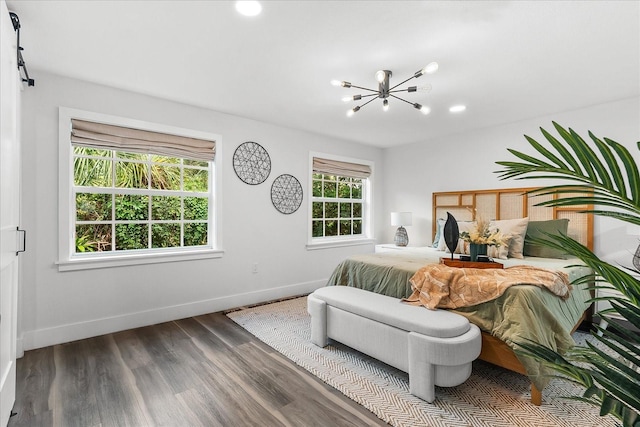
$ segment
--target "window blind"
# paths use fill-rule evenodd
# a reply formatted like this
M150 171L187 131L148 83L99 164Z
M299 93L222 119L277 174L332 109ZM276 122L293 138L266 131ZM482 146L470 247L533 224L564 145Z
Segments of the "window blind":
M74 145L99 149L106 149L142 153L154 154L193 159L194 160L212 161L215 156L215 141L205 140L131 128L92 122L76 119L72 119L71 143Z
M365 165L354 163L340 161L313 157L313 172L317 173L343 176L347 177L365 179L371 175L371 169L369 165Z

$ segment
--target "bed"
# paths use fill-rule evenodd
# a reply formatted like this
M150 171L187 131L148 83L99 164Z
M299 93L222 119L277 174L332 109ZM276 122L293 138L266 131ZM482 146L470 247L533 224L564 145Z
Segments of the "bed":
M454 310L479 326L483 333L483 344L480 359L528 376L531 380L531 402L540 406L542 399L541 392L550 379L544 375L549 373L541 364L529 358L515 356L513 342L527 338L545 344L562 352L574 345L571 334L589 314L591 293L585 286L575 286L567 300L563 300L537 287L526 285L519 285L508 289L503 295L494 300L474 306ZM532 188L444 192L433 193L433 218L446 218L446 212L452 213L460 223L474 220L476 214L497 220L497 224L522 223L525 217L530 228L555 220L562 220L567 224L566 233L591 249L593 245L593 228L592 217L578 213L584 205L564 209L533 206L551 196L529 197L526 192ZM357 287L397 298L406 298L412 294L412 288L409 279L423 266L440 262L443 257L450 258L451 254L433 247L405 248L382 253L356 255L345 260L335 268L327 285L344 285ZM495 259L506 267L521 265L529 265L564 271L571 281L592 273L587 267L567 267L580 264L580 260L549 254L554 257L526 256L520 258L508 257L503 247L502 259ZM531 246L529 252L538 255L547 255L546 250L538 251ZM437 234L437 224L434 220L433 236Z

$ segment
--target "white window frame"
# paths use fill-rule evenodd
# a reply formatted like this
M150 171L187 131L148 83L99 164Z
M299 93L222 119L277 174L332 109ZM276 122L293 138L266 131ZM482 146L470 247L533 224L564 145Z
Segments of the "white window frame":
M70 140L71 128L71 119L77 119L156 132L216 141L216 159L222 159L222 144L220 135L121 117L63 107L59 107L59 226L58 271L64 271L113 267L222 257L222 204L221 200L222 162L214 161L210 163L209 186L209 205L210 219L208 223L208 245L195 247L168 248L130 251L112 251L100 253L82 254L75 253L74 225L75 201L73 195L74 178L73 173L73 148Z
M373 192L375 173L374 162L366 160L347 157L317 152L310 152L309 159L309 176L307 194L310 196L307 198L308 210L307 225L308 229L307 236L307 249L310 250L349 246L372 244L376 242L373 233ZM313 237L312 219L313 213L313 157L352 163L367 165L371 168L371 175L367 178L363 180L362 197L362 218L363 222L361 235L317 237Z

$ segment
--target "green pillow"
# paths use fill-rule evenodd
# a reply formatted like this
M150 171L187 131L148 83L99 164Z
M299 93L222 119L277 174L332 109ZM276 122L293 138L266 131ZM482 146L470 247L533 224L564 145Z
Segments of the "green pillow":
M562 259L566 259L568 255L566 252L553 248L533 243L528 239L535 238L548 238L547 234L557 235L562 234L567 235L569 219L555 219L557 220L537 221L529 221L526 233L523 252L524 256L529 256Z

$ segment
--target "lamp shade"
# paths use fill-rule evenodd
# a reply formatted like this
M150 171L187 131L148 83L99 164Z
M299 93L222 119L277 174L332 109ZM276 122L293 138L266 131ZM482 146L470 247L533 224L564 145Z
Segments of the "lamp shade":
M394 226L408 226L412 225L412 213L410 212L392 212L391 215L391 225Z

